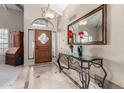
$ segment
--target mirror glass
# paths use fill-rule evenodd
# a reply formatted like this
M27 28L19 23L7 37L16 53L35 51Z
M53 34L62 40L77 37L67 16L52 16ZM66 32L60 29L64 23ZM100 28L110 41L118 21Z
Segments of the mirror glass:
M74 43L78 42L76 43L82 43L96 41L101 41L102 39L102 11L100 11L96 13L85 19L81 20L75 24L74 24L68 28L70 29L68 30L72 30L74 35Z
M105 14L102 13L105 13L103 9L104 9L102 5L102 8L96 11L94 10L88 14L79 19L72 23L68 26L68 32L74 35L70 38L73 38L73 40L71 39L69 39L70 36L68 36L68 44L69 43L73 41L74 44L93 44L102 43L100 44L104 43L104 40L102 39L106 38L105 35L105 27L104 22L105 24L104 20L105 22Z

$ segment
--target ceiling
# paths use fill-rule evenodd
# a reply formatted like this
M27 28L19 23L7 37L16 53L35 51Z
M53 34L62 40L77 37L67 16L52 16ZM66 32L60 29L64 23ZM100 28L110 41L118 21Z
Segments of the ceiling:
M23 7L25 7L21 4L0 4L0 9L9 10L13 10L21 12L23 11Z
M20 11L18 12L23 11L24 5L22 4L0 4L0 9L9 10L11 10ZM49 6L51 10L52 10L58 14L61 15L63 15L63 12L68 5L69 4L50 4L50 6ZM47 4L36 4L41 7L41 8L46 7L49 5Z
M61 15L63 15L63 12L68 5L69 4L50 4L49 6L51 10L52 10L58 14ZM39 4L38 6L42 8L47 7L48 7L48 4Z
M50 8L56 12L61 15L63 15L63 12L68 5L69 4L52 4L51 3Z

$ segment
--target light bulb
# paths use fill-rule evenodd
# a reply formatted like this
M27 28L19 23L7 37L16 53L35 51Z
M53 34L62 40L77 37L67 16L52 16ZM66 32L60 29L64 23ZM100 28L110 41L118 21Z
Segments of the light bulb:
M45 18L48 18L53 19L55 15L54 14L50 12L46 12L45 14Z

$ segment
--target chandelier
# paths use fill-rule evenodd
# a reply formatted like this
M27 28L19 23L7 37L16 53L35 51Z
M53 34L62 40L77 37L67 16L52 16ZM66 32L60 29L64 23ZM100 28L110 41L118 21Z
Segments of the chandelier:
M43 17L47 19L51 19L55 18L55 14L50 8L50 4L47 4L49 5L45 8L41 8L42 14Z
M48 3L47 7L43 8L41 8L42 14L41 13L42 17L43 18L38 18L34 20L31 24L32 26L41 27L45 27L54 28L54 26L52 22L51 23L51 19L55 18L55 13L51 10L49 6L50 6Z

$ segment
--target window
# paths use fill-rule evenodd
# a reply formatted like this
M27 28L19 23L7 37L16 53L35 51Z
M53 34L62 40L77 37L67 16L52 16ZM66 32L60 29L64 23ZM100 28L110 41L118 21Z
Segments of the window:
M35 30L31 29L29 29L28 32L28 58L30 59L34 59L35 45Z
M4 55L6 51L8 48L8 29L1 29L0 27L0 55Z
M45 27L54 28L54 26L52 22L51 21L44 18L38 18L34 20L31 25L33 26L40 27Z

